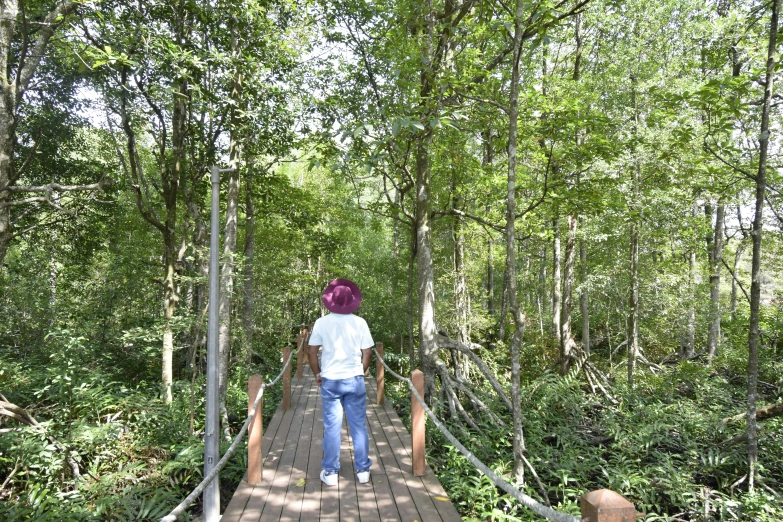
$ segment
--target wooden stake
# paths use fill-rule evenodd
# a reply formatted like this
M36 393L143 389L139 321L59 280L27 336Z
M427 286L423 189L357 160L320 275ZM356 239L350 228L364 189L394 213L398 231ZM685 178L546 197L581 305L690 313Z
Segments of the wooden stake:
M421 476L425 475L425 413L421 404L415 396L411 393L411 410L412 432L413 475L417 476ZM411 377L414 387L422 398L424 395L424 374L419 370L414 370Z
M285 410L291 408L291 369L290 364L283 373L283 409ZM283 362L286 362L290 356L291 352L291 346L285 346L283 354Z
M296 379L299 380L303 377L303 365L305 349L304 343L305 335L305 330L302 330L297 338L297 364Z
M252 485L260 485L263 473L262 468L263 408L263 396L259 402L255 415L248 428L248 459L247 482ZM254 401L263 385L263 380L261 376L257 374L250 377L248 383L248 415L252 410Z
M383 405L384 400L385 380L384 371L386 370L380 360L384 358L384 347L383 343L377 342L376 345L376 349L378 356L376 359L376 380L377 402L378 405Z

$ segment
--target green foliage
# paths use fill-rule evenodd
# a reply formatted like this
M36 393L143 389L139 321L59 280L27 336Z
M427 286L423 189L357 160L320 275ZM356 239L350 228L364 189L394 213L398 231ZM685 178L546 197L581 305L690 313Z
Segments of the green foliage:
M154 520L191 490L203 474L204 316L208 165L225 163L232 140L242 149L239 245L255 233L255 257L236 256L228 401L230 429L236 430L246 411L245 382L255 372L268 379L280 371L280 347L321 314L320 291L333 277L351 277L363 290L362 309L376 340L386 343L386 361L405 375L418 363L409 359L409 335L416 336L418 262L433 265L436 325L451 335L463 331L482 347L474 349L506 388L509 383L509 317L502 317L505 211L512 15L503 3L230 0L212 3L108 0L95 9L80 4L80 16L57 33L16 116L16 185L87 184L108 176L116 179L102 194L0 191L0 213L11 200L12 242L0 270L0 393L38 418L41 427L24 427L2 416L0 444L0 520ZM576 19L563 11L575 3L522 2L528 32L522 48L516 177L519 297L527 322L522 349L522 402L527 453L553 506L575 514L580 493L607 486L630 498L649 520L782 520L783 430L780 419L765 420L761 434L761 481L754 495L747 495L745 446L720 444L742 433L742 424L723 426L718 420L745 411L749 309L740 290L729 320L729 275L721 273L722 338L718 358L673 363L683 343L692 311L696 354L703 350L709 318L711 209L718 200L727 204L727 245L723 256L747 291L750 286L748 221L755 169L768 7L757 2L631 1L589 1L580 16L584 47L576 70ZM578 262L572 303L574 332L590 318L591 362L607 374L613 400L589 393L582 375L558 376L556 343L551 340L553 241L569 214L578 217L577 243L585 243L587 259ZM762 263L760 400L765 404L783 401L779 338L783 329L780 172L771 167ZM430 462L467 520L530 520L532 516L503 494L430 428ZM664 369L640 367L633 389L617 373L624 363L630 279L627 259L630 226L640 231L640 341L646 358ZM480 432L449 420L473 452L503 476L512 474L511 431L474 410ZM161 214L174 207L166 232L176 236L177 314L170 322L161 314L163 253L159 234L138 211L137 195ZM414 259L417 182L427 174L432 260ZM174 335L174 402L164 406L160 400L160 345L167 329ZM484 378L468 365L465 377L489 407L511 425L508 413ZM225 499L240 480L245 466L241 449L221 476ZM138 141L139 186L130 179L127 124ZM14 29L20 36L48 7L33 1ZM264 416L270 417L281 397L277 387L265 396ZM23 51L17 41L8 51L12 74ZM457 301L463 277L469 305L463 316ZM587 318L575 306L581 292L589 292ZM389 383L388 392L398 400L408 395L404 386ZM529 475L524 490L535 498L543 494ZM172 129L175 106L184 111L182 128ZM248 315L239 311L246 294L255 298ZM771 128L780 129L780 107L774 103ZM69 458L80 466L81 478L74 477ZM405 398L397 409L405 417L409 407ZM180 176L170 179L176 155ZM773 157L781 149L773 131ZM168 200L164 186L179 188ZM465 252L457 267L458 241Z

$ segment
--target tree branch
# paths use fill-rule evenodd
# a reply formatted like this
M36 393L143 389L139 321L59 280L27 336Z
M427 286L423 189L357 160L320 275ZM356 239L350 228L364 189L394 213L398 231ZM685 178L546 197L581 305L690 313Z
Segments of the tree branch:
M715 152L710 146L707 141L707 137L706 135L703 141L703 145L704 149L708 151L712 155L722 163L726 165L747 178L752 181L755 181L756 176L750 172L728 161Z
M115 182L110 178L103 178L97 183L82 185L64 185L57 183L51 183L46 185L36 186L10 186L0 189L0 192L5 191L13 193L44 193L49 194L53 192L63 193L64 192L87 191L102 190L105 186Z
M37 69L46 47L54 33L63 22L66 16L76 10L80 4L70 0L62 0L48 13L41 25L41 29L33 45L29 60L20 68L20 72L16 82L16 103L19 103Z
M732 269L723 258L721 260L723 264L727 269L736 283L737 283L739 287L745 296L748 302L750 302L750 298L749 295L738 278L737 277Z

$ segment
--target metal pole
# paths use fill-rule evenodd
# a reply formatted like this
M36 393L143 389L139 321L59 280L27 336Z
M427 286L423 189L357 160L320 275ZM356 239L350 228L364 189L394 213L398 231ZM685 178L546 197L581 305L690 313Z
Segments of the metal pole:
M206 477L217 464L219 460L219 442L218 438L219 426L218 396L219 374L218 334L219 274L218 258L219 246L219 197L220 169L215 166L210 167L212 188L211 227L210 247L208 336L207 357L206 406L204 476ZM203 495L203 510L204 522L218 522L220 518L220 507L219 474L205 489Z

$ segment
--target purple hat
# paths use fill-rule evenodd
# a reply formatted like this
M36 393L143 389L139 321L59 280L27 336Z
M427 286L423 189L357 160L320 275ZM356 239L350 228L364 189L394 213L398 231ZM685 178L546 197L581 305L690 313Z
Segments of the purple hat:
M338 278L329 283L324 292L322 299L325 306L330 312L341 314L349 314L358 309L361 303L361 293L357 285L353 281Z

